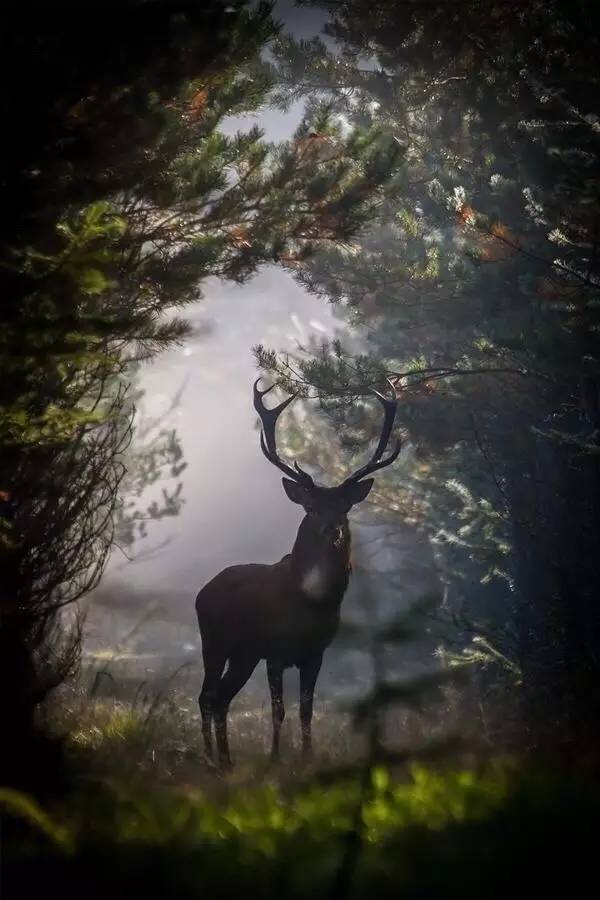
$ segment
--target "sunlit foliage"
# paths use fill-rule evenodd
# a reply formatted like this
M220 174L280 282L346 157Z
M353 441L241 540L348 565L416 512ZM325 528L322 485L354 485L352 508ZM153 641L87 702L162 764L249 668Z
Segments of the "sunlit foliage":
M397 496L413 495L414 520L433 539L448 607L488 635L524 676L514 704L523 720L519 739L529 745L584 741L597 733L600 696L594 690L600 623L596 605L598 521L590 499L598 491L597 446L600 431L598 373L598 171L600 156L597 99L598 10L590 3L477 4L398 3L351 0L339 3L309 3L329 13L325 34L339 42L279 40L274 65L282 105L307 92L314 98L327 97L345 123L384 127L403 148L405 164L396 196L388 198L377 225L354 240L351 253L332 246L295 273L305 288L335 303L367 331L367 350L358 356L334 343L311 357L290 361L259 352L260 363L292 385L316 392L338 423L354 428L358 415L345 410L385 377L393 378L402 399L400 418L414 449L415 468L398 479ZM496 722L502 732L504 710Z
M494 767L477 775L468 771L440 773L416 766L407 778L397 779L381 767L369 771L367 795L357 780L349 777L326 785L224 789L208 794L190 788L176 792L155 791L143 795L122 785L86 788L47 809L18 792L1 792L0 801L11 832L4 850L5 889L59 889L63 897L79 896L84 877L88 896L141 894L148 896L190 897L199 893L226 898L248 890L263 897L330 897L342 889L341 897L396 896L502 897L515 884L534 876L536 890L544 891L560 883L583 886L586 875L593 875L593 824L598 811L598 792L583 779L557 780L550 775L512 772L510 768ZM357 827L361 834L348 867L346 849ZM16 828L20 839L16 845L10 837Z
M260 54L277 33L268 5L131 3L114 13L101 9L97 30L67 9L47 10L27 18L27 3L10 12L2 38L4 84L13 81L14 91L7 93L2 123L14 136L0 186L4 220L0 265L3 294L0 335L0 379L3 389L0 409L2 594L2 656L8 679L20 686L4 710L17 720L30 719L33 706L61 675L57 671L49 683L40 677L35 658L48 652L48 639L60 610L96 585L111 548L134 411L130 387L132 367L184 338L189 326L176 312L202 297L201 282L210 275L243 283L262 265L308 257L318 245L346 239L375 213L402 159L396 147L375 130L355 129L344 135L324 107L314 107L287 144L270 145L256 126L229 136L221 126L227 117L255 111L267 100L272 81ZM316 170L311 147L314 133L325 135L331 151ZM59 671L68 671L76 655L76 637ZM16 70L28 72L27 86L13 75ZM161 510L179 508L178 494Z

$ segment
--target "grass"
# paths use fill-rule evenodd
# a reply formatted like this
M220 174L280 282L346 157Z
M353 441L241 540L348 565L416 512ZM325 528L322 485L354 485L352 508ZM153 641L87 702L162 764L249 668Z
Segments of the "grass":
M63 685L55 696L46 724L54 734L63 737L65 751L73 769L86 771L99 778L111 777L116 771L130 780L146 784L203 785L209 788L214 784L214 769L204 757L197 700L192 693L198 679L181 673L179 678L166 679L161 689L154 691L138 680L125 691L119 678L98 680L94 671L86 673L78 681ZM271 712L269 699L244 692L236 698L229 717L230 744L237 763L233 778L238 782L250 783L265 776L271 739ZM319 769L330 768L357 758L363 750L363 742L353 729L350 714L342 711L330 702L319 702L315 711L313 730L317 747ZM298 704L290 704L283 732L281 777L294 777L301 772Z
M202 757L196 704L183 678L170 679L154 696L135 687L127 699L102 692L93 672L78 683L62 686L50 723L63 737L71 777L67 792L42 804L22 792L0 791L4 828L3 855L3 897L20 897L43 893L71 900L106 898L225 898L242 896L292 900L388 897L421 898L505 898L534 880L533 896L554 896L558 888L572 895L595 873L596 833L600 809L600 787L591 774L564 771L548 765L492 760L478 766L459 757L439 768L416 765L396 769L360 764L361 746L346 715L320 704L314 731L321 752L316 767L302 771L291 733L297 738L297 723L288 723L288 745L280 770L267 769L266 755L270 734L269 707L249 694L240 696L232 717L232 744L240 762L232 776L221 779ZM410 732L411 722L404 717L395 725Z
M397 780L384 768L371 769L366 790L357 777L285 787L270 782L259 787L227 785L218 797L198 788L158 788L144 791L121 780L83 784L50 809L41 809L28 797L0 794L0 802L14 825L4 850L6 896L27 896L41 888L61 896L170 898L247 896L299 898L335 896L342 865L350 867L344 894L353 897L504 897L535 877L537 897L567 879L572 893L595 868L595 828L600 807L599 787L573 776L567 780L547 773L519 772L506 765L494 765L481 772L435 770L414 766L408 778Z
M586 880L595 879L596 833L600 809L600 788L590 774L568 772L551 765L519 765L467 753L456 754L438 766L406 765L394 769L361 764L366 744L353 728L351 716L317 692L314 727L317 762L309 771L300 765L297 703L287 704L281 765L276 771L267 765L271 726L264 669L235 700L230 716L230 740L236 768L231 776L221 777L203 756L196 697L202 676L198 662L172 661L172 673L161 656L123 647L117 652L99 650L80 680L60 687L45 725L61 739L67 763L67 787L47 792L43 802L23 793L0 789L3 829L2 898L55 895L62 900L119 900L260 898L266 900L371 900L375 898L493 900L530 890L533 897L582 894ZM461 691L447 684L436 719L423 720L411 711L387 709L385 739L394 746L419 746L447 734L448 721L467 734Z
M95 777L110 777L115 771L147 784L201 785L211 789L215 772L204 757L197 700L193 692L200 680L196 672L180 671L159 681L160 687L150 687L143 680L109 677L96 669L83 674L79 680L63 685L56 695L47 724L54 733L64 736L66 752L74 768L92 772ZM231 750L236 764L233 777L236 783L254 783L267 775L271 735L271 711L268 696L244 690L235 699L228 718ZM365 739L354 727L352 714L334 701L316 698L312 732L316 751L315 770L322 772L355 765L365 754ZM387 713L386 742L389 746L420 746L444 735L443 729L413 712L401 710ZM287 714L282 733L282 763L278 772L279 781L304 777L300 749L299 711L297 702L286 704Z

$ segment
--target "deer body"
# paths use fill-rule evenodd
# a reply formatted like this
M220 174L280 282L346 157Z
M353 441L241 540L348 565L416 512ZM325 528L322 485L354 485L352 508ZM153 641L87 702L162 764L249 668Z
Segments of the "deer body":
M297 666L308 657L324 650L331 642L339 625L340 608L349 580L349 530L346 525L345 540L339 548L307 547L307 537L312 537L310 520L306 515L300 527L294 550L274 565L251 564L228 567L204 587L197 597L196 608L201 632L207 640L219 643L227 660L237 656L251 643L258 660L276 658L286 667ZM228 624L227 629L222 628L226 617Z
M269 460L292 477L283 479L283 486L290 500L303 506L306 514L300 525L292 552L273 565L249 564L229 567L212 579L197 595L196 608L201 635L205 675L199 701L206 754L212 759L212 723L214 719L219 763L223 769L230 766L227 732L227 712L232 699L246 683L260 660L266 660L272 704L273 734L272 759L279 755L279 734L285 714L283 703L283 670L295 665L300 671L300 713L303 757L312 753L311 725L314 690L325 650L332 641L339 626L341 604L350 578L350 534L347 513L353 505L366 499L374 479L360 480L364 475L393 461L399 453L399 444L389 457L381 461L395 415L395 402L379 396L386 410L384 430L377 449L368 464L337 488L319 486L295 464L294 470L279 459L276 450L274 428L277 417L293 398L287 400L274 410L267 410L261 402L262 394L255 383L255 405L262 419L261 447Z

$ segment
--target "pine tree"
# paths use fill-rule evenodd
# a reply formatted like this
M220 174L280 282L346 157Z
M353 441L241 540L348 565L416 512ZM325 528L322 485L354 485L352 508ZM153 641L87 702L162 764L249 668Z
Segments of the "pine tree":
M269 145L257 127L228 137L218 129L225 116L256 110L269 98L270 78L258 55L276 32L267 4L248 11L244 4L132 3L110 16L104 4L87 8L85 21L65 9L48 9L33 17L25 4L11 11L3 34L2 59L6 84L18 68L31 76L4 99L3 124L15 138L4 161L0 192L3 214L0 278L2 282L0 378L3 387L0 423L2 514L2 647L5 720L23 773L32 768L19 743L31 729L34 706L74 661L77 639L59 651L60 611L96 585L112 542L119 486L125 474L123 459L132 428L133 405L129 389L132 367L186 336L187 324L172 313L201 298L201 283L208 275L243 282L263 264L289 264L308 257L318 246L346 239L372 216L400 159L395 147L360 150L361 130L344 135L324 108L315 108L286 145ZM316 162L312 134L326 135L332 152ZM377 154L377 173L370 161Z
M404 425L426 459L420 491L428 530L448 545L443 568L454 571L451 595L471 613L498 622L523 674L525 718L534 743L592 740L600 721L600 696L591 691L600 624L593 598L598 590L594 551L599 533L593 499L598 489L598 264L597 252L599 143L596 78L592 61L597 49L597 10L590 3L564 4L454 4L449 16L447 4L347 2L324 4L333 17L326 31L340 42L339 56L317 40L300 45L287 38L279 43L277 72L282 103L306 91L329 96L332 106L353 124L383 127L406 149L402 184L385 209L385 222L353 242L350 254L334 250L310 260L297 276L310 289L339 302L368 327L373 352L354 359L335 346L300 367L301 376L325 397L356 397L385 376L402 375ZM467 519L483 504L489 511L474 531ZM458 508L447 494L446 483L464 493ZM284 364L263 354L262 361L290 375ZM471 540L464 539L466 518Z

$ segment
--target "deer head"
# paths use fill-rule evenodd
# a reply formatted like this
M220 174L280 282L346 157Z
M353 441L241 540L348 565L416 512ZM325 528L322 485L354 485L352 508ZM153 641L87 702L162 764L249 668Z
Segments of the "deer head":
M374 483L374 479L365 477L393 463L401 451L401 441L397 440L394 448L388 456L384 455L391 433L397 408L396 392L392 383L387 380L394 396L391 400L375 390L371 390L383 406L384 418L379 442L371 458L360 468L337 486L328 487L317 484L295 461L292 468L279 457L276 445L275 428L278 417L295 398L294 394L272 409L265 408L263 397L273 389L274 385L262 391L258 388L259 378L254 384L254 406L260 417L262 424L260 439L261 449L268 460L288 476L282 479L284 490L291 501L302 506L309 517L313 519L317 530L324 535L335 535L344 524L350 508L366 499Z

